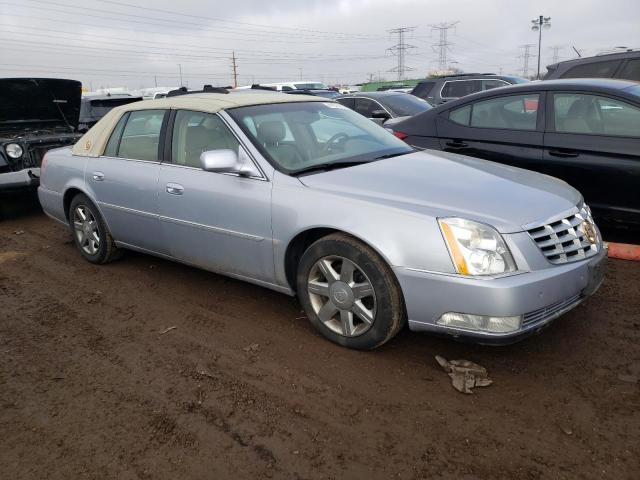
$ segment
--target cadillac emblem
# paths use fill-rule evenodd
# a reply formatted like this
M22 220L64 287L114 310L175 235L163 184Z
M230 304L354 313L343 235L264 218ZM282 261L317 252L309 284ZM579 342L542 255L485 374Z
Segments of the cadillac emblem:
M597 235L595 227L593 223L588 220L582 222L581 228L584 235L587 240L592 244L597 244Z

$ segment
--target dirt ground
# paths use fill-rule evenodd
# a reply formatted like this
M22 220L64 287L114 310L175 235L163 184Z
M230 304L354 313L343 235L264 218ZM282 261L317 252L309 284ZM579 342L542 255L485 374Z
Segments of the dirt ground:
M0 477L8 479L320 479L640 479L640 279L640 262L611 261L605 284L597 294L536 337L510 347L482 347L406 332L384 347L369 353L350 351L326 342L310 327L294 298L185 266L134 253L108 266L91 266L75 250L68 233L35 208L27 208L0 223ZM434 360L434 355L472 360L486 367L495 384L468 396L457 393Z

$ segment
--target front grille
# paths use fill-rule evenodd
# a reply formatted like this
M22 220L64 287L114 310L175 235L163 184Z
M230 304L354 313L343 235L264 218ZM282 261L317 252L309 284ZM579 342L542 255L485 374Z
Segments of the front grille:
M601 241L594 224L588 207L583 206L578 213L553 222L528 229L527 231L549 262L557 265L589 258L598 252ZM589 224L587 229L591 228L593 232L585 232L585 224ZM593 234L590 241L588 233ZM593 236L595 234L595 242L592 244Z
M578 303L581 299L581 293L576 294L576 295L539 309L528 313L523 316L522 327L526 327L541 323L553 317L562 311L570 309Z
M29 155L24 157L24 167L40 167L43 158L46 153L53 148L57 148L65 145L56 144L52 145L51 144L44 146L39 146L30 148Z

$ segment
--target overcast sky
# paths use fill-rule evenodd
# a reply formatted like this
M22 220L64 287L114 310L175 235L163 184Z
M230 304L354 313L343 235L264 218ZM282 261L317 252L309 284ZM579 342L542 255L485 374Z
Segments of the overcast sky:
M407 35L406 42L416 47L407 51L406 64L414 69L405 75L410 78L424 77L437 67L438 54L431 45L439 42L439 35L430 25L458 22L455 28L448 31L450 65L463 70L522 75L523 64L521 44L537 44L537 33L530 30L531 20L541 14L551 17L551 29L543 31L542 66L551 63L554 45L560 47L559 59L574 58L573 45L587 56L618 46L640 48L640 0L483 0L240 0L234 1L170 0L0 0L0 70L3 76L41 76L75 78L91 88L123 86L132 88L179 85L181 65L183 82L193 88L206 83L225 86L232 83L231 54L235 50L240 84L306 79L343 84L361 82L371 77L397 78L391 71L397 64L397 58L387 50L398 41L388 30L400 27L416 27ZM538 59L531 58L530 73L534 74Z

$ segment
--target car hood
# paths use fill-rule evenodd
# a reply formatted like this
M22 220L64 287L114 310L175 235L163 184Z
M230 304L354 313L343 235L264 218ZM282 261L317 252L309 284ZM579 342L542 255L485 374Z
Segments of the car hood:
M80 108L81 90L81 83L74 80L39 78L6 78L0 80L0 130L28 130L61 127L72 130L77 129Z
M303 176L298 179L307 187L380 204L414 213L435 217L458 216L492 225L503 234L522 231L524 226L532 223L545 221L575 207L583 200L580 193L561 180L545 175L492 162L440 151L423 151L351 167Z

